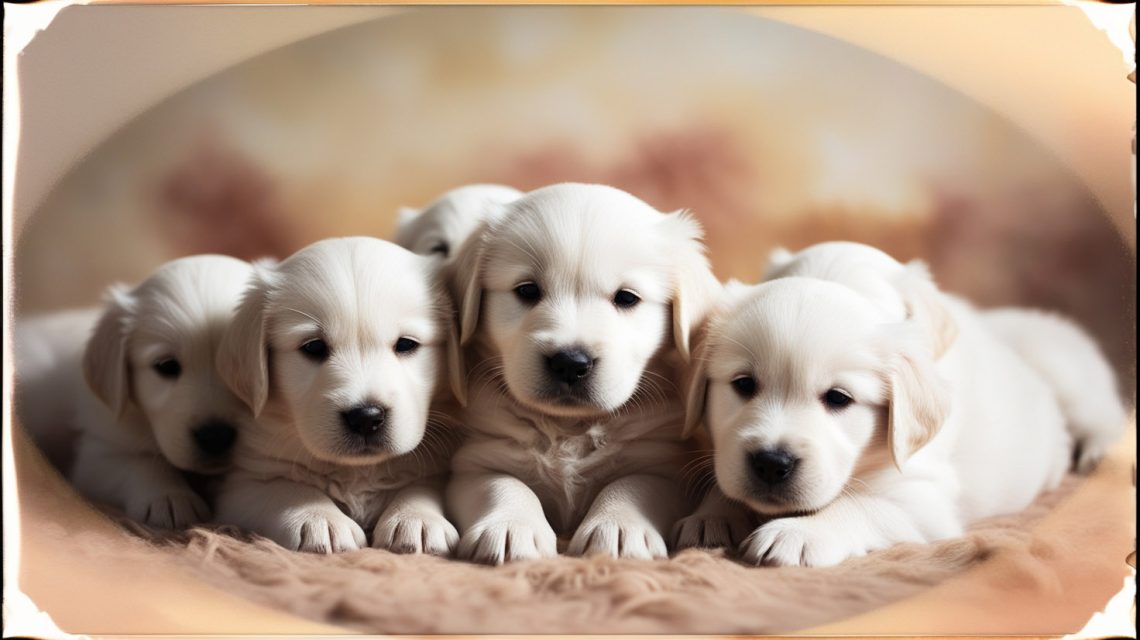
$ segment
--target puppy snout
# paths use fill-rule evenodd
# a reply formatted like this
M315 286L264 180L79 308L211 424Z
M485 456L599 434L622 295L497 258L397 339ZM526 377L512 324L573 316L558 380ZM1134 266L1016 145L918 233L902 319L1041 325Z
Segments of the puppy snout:
M341 412L340 414L343 425L350 432L365 437L374 436L380 432L384 425L387 413L384 407L374 404L365 404Z
M580 382L588 377L596 360L583 350L579 349L568 349L556 353L546 358L546 363L548 371L554 379L572 386Z
M748 454L748 465L753 477L759 480L768 486L776 486L791 477L799 460L786 451L781 449L775 450L759 450Z
M237 431L232 425L220 420L212 420L199 426L193 430L192 436L199 450L210 456L219 456L228 452L236 440Z

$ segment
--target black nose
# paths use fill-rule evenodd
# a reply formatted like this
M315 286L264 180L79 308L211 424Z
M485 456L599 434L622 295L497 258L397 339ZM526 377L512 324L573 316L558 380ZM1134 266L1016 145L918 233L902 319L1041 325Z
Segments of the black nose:
M753 476L770 486L785 482L792 474L799 460L784 450L759 450L748 455L748 463Z
M594 361L585 351L578 349L557 352L546 359L547 368L554 378L569 385L574 385L587 377L591 371Z
M383 407L372 404L368 404L355 407L340 413L343 424L348 431L363 436L373 436L381 431L385 421L386 412Z
M232 447L236 439L236 429L227 423L215 420L203 424L193 430L192 435L195 442L201 451L212 456L217 456L228 452Z

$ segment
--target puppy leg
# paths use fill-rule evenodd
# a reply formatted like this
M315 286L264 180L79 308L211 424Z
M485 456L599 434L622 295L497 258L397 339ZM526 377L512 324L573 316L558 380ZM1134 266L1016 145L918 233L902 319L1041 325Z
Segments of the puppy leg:
M206 520L210 514L209 506L187 483L181 474L156 452L127 452L96 438L86 437L80 440L71 474L74 485L89 498L123 508L130 518L148 525L167 528L181 528Z
M775 518L761 525L742 543L740 550L743 560L751 564L779 566L832 566L851 558L901 542L915 542L924 543L959 535L963 532L954 503L943 488L927 482L901 483L880 495L844 494L818 512L805 516Z
M675 480L652 475L634 475L618 479L602 489L569 543L568 553L575 555L604 555L644 559L665 558L668 552L664 536L684 511L684 500L677 497L683 493Z
M410 486L399 491L381 515L373 532L372 546L400 553L424 553L448 557L459 542L458 530L444 517L442 492L437 482Z
M367 546L366 536L362 528L351 518L340 510L326 494L316 488L284 479L262 480L237 474L227 477L220 488L216 502L217 522L239 526L245 530L264 536L289 549L321 553L330 553L356 550Z
M557 554L557 537L545 516L540 501L533 491L517 478L499 473L471 473L455 475L448 484L447 501L462 534L459 542L458 557L487 564L499 564L516 560L553 557Z
M677 521L672 532L675 548L679 550L692 547L708 548L727 547L734 549L740 545L756 525L754 514L747 506L727 498L715 484L706 494L697 510L693 513Z

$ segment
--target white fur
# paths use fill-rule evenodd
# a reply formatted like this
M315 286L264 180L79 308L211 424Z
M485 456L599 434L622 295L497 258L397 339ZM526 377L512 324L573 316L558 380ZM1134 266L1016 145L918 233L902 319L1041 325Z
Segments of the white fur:
M1021 510L1042 491L1055 487L1069 467L1073 444L1059 399L1090 393L1103 405L1120 401L1086 385L1104 380L1053 379L1053 384L993 330L991 320L958 298L938 292L922 264L902 265L875 249L850 243L824 243L798 253L775 256L768 274L775 279L733 294L711 319L690 390L690 426L704 418L714 443L717 487L698 511L678 526L681 547L725 542L704 532L729 522L738 533L748 518L744 504L765 521L743 540L730 536L748 562L781 565L829 565L902 541L925 542L957 535L978 518ZM781 447L800 459L792 477L772 490L750 476L747 453ZM1066 341L1040 341L1053 329L1034 331L1024 350L1056 348L1085 359L1084 369L1109 375L1098 354L1081 343L1073 327L1066 327ZM1121 411L1097 405L1098 417L1084 427L1098 451L1119 432ZM822 397L833 387L847 391L855 401L841 410L826 406ZM757 380L759 390L752 398L741 397L730 382L743 375Z
M429 417L429 407L439 379L447 374L446 358L459 354L451 322L452 308L444 290L434 282L437 261L411 253L391 243L371 238L338 238L313 243L273 268L259 269L219 350L219 371L230 386L255 412L257 420L235 452L235 469L226 479L217 503L217 519L262 534L291 549L322 552L353 550L367 545L366 529L371 531L371 545L401 552L449 553L459 536L443 515L441 491L448 453L445 428ZM387 417L378 442L365 442L347 431L339 414L367 402L384 406ZM304 355L299 348L315 338L328 344L328 358L320 362ZM409 353L396 353L394 344L402 338L412 339L420 346Z
M18 324L14 344L17 360L17 406L24 424L85 495L123 508L130 517L153 525L178 528L205 519L210 512L205 502L190 488L178 470L214 474L229 468L230 455L208 456L195 445L193 431L211 419L234 426L239 441L252 416L218 378L214 360L216 346L233 313L250 270L249 263L222 256L195 256L168 262L136 288L112 287L105 308L47 314L24 319ZM173 379L157 375L154 363L172 357L181 364L181 373Z
M599 185L563 184L537 190L512 203L500 219L486 222L462 248L449 277L460 306L462 337L471 369L471 400L462 418L469 437L453 460L453 476L448 488L448 504L461 531L460 557L491 563L555 555L558 533L570 536L569 553L648 558L666 555L665 533L686 507L676 476L683 453L679 441L683 409L676 390L692 332L719 289L704 257L698 225L683 212L663 215L627 193ZM560 390L545 372L545 357L569 346L585 348L597 359L587 383L577 392ZM525 281L537 284L542 293L539 301L526 304L513 290ZM617 308L613 297L621 288L635 292L641 301L632 308Z
M507 205L522 196L522 192L510 187L491 184L474 184L453 189L445 193L422 210L403 208L398 212L399 225L396 232L395 243L418 254L439 256L448 261L454 259L465 240L484 220L494 220L501 216Z

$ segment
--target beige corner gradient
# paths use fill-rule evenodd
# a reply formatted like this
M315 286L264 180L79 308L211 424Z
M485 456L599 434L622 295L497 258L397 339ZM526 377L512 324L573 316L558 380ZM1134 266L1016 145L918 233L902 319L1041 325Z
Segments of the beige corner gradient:
M159 101L221 69L299 39L404 9L398 6L329 6L317 12L249 6L231 6L222 22L201 9L175 22L163 19L163 7L139 7L139 21L52 27L53 19L69 2L5 5L3 239L5 327L11 317L12 249L24 223L59 178L114 130ZM1017 122L1061 158L1090 187L1130 247L1135 251L1133 135L1135 119L1135 86L1124 78L1132 70L1109 40L1074 8L1055 3L1019 1L1003 5L1032 5L1043 10L1012 12L979 0L948 6L937 3L881 3L872 16L855 6L786 5L741 7L743 11L828 34L904 62ZM196 581L155 554L153 561L70 564L78 545L113 545L129 536L77 497L11 423L11 346L4 331L3 436L5 635L52 636L53 624L76 631L115 620L124 633L164 627L171 634L292 634L316 636L352 633L257 606ZM1065 584L1079 584L1078 596L1045 602L977 588L1003 568L992 561L920 595L842 622L807 631L813 634L884 634L922 627L944 634L1001 634L1026 611L1051 618L1064 628L1081 628L1093 612L1102 610L1119 586L1122 567L1086 564L1080 557L1057 557L1053 567ZM1082 541L1091 548L1120 550L1120 564L1135 545L1135 418L1131 429L1094 475L1038 527L1061 536L1088 520L1111 521L1101 539ZM130 85L121 87L113 104L83 100L98 83L99 68L139 67ZM186 54L157 66L123 51L122 42L131 41L131 52L173 43ZM81 540L39 526L47 511L68 514L76 528L90 533ZM1103 138L1075 136L1076 124L1091 118L1102 123ZM1048 34L993 48L1016 25L1018 32ZM35 101L22 104L19 89L38 82ZM967 30L978 36L966 47L949 35ZM36 131L37 146L20 145L21 131ZM20 55L31 41L42 45L36 57ZM1081 95L1104 96L1094 105L1076 98ZM1104 504L1119 505L1114 514L1104 514ZM978 608L997 599L1004 606Z

